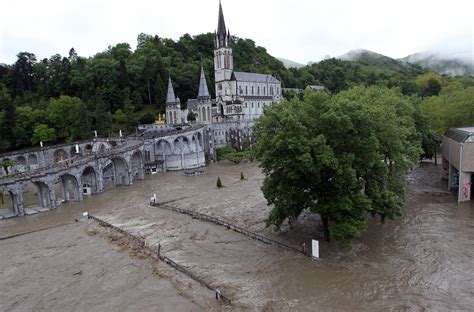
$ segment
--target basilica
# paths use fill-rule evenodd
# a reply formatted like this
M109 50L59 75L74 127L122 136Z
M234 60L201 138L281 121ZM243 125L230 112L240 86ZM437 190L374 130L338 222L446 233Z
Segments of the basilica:
M166 102L166 122L171 125L186 124L192 121L207 125L209 129L215 136L214 140L217 146L225 145L228 141L228 132L235 128L242 128L247 129L247 136L254 120L263 114L263 109L274 101L279 101L281 97L281 82L271 75L255 73L240 72L234 71L233 52L230 43L230 33L226 28L222 7L219 2L218 26L215 35L214 67L216 99L212 99L209 93L204 71L201 66L199 89L197 98L187 100L186 108L182 110L180 99L175 95L171 77L169 78ZM192 111L193 120L187 120Z

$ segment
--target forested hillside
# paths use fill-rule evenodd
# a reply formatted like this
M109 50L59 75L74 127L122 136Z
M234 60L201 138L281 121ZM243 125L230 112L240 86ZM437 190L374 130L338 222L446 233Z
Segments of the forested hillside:
M210 92L214 96L214 75L213 62L214 34L208 33L195 36L183 35L178 41L145 34L139 34L135 50L128 43L120 43L90 57L84 58L72 48L67 56L56 55L40 60L31 52L19 52L16 63L0 66L0 151L22 148L37 144L41 141L51 143L69 141L91 137L96 129L101 136L115 134L120 130L132 132L138 123L152 122L158 114L164 112L168 76L172 77L176 94L184 105L188 98L195 98L198 91L199 72L201 63L204 67ZM419 67L408 65L395 65L382 59L375 62L365 59L354 61L331 59L300 68L285 68L282 62L267 53L265 48L257 46L252 40L232 37L235 70L257 72L271 74L281 80L283 87L304 88L308 85L324 85L329 92L334 93L359 85L376 85L388 87L399 87L404 94L427 98L440 94L445 96L444 101L464 98L465 89L474 85L471 78L449 78L427 73ZM452 120L438 127L438 131L457 123ZM436 101L430 100L429 109L436 109ZM461 93L454 97L447 96L449 92Z

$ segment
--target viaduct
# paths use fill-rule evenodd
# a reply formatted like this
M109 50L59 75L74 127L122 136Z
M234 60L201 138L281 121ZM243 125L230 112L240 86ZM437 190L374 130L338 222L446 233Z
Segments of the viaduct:
M205 133L203 126L194 126L182 130L121 140L110 141L105 139L98 139L65 145L59 145L47 148L13 153L6 155L0 155L0 160L15 160L17 164L5 172L0 172L0 191L8 193L11 200L11 211L8 216L25 216L24 193L27 186L34 184L38 198L37 212L56 208L58 200L55 191L55 185L59 184L63 201L81 201L85 195L97 194L105 191L110 184L118 186L125 185L132 185L134 179L144 179L146 169L156 168L160 171L189 169L205 166L206 157L209 153L204 137Z

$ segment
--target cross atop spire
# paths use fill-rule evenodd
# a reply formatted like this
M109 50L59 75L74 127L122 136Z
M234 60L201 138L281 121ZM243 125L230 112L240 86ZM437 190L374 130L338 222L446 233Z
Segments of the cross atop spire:
M168 84L168 88L167 95L166 104L173 104L177 102L176 99L174 91L172 84L171 77L169 77Z
M210 98L210 97L206 80L202 64L201 66L200 81L199 86L198 99L206 99Z

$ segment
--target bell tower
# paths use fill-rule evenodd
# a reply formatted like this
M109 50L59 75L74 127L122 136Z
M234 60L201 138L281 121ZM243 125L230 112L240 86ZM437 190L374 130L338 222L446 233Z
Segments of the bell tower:
M216 97L220 96L231 95L232 90L229 90L230 84L224 82L230 82L233 70L233 54L232 49L230 46L230 32L226 29L222 7L221 3L219 1L219 11L217 32L215 34L214 66L215 71Z

